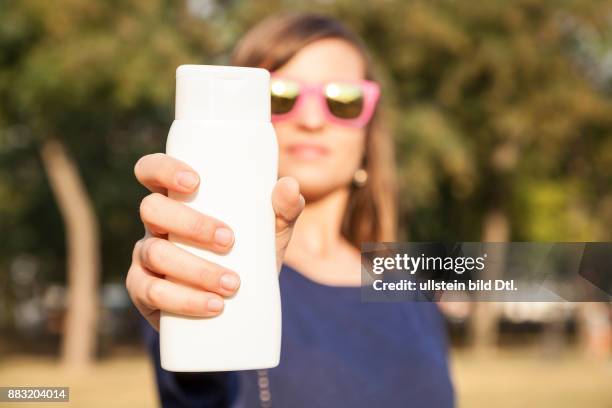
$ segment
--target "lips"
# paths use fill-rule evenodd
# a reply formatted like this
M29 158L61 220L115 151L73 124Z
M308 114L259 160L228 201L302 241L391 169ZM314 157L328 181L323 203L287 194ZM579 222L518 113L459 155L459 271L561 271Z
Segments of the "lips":
M287 147L287 152L293 156L306 160L311 160L320 158L328 154L329 150L325 147L320 145L314 144L300 143L298 144L293 144Z

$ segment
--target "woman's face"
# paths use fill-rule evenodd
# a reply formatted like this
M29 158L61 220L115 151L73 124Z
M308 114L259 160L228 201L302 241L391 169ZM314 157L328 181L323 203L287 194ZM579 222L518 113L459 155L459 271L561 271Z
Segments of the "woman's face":
M315 200L337 189L345 187L351 183L356 170L360 167L364 152L365 142L365 128L353 128L327 122L322 105L312 96L303 101L302 109L293 118L274 123L279 145L279 177L292 176L299 182L302 193L307 200ZM365 78L365 64L359 52L348 42L338 39L323 39L310 44L302 49L282 67L275 72L280 76L285 76L313 84L336 80L356 81Z

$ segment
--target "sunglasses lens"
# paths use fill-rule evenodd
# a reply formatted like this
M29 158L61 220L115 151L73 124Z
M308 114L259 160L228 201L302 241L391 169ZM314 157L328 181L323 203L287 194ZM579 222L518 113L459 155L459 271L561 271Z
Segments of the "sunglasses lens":
M325 85L325 94L328 107L331 113L335 116L341 119L354 119L360 116L364 107L364 94L363 90L360 86L335 82Z
M292 81L281 79L272 79L270 83L271 97L271 110L273 114L284 114L290 112L296 103L299 92L299 84Z

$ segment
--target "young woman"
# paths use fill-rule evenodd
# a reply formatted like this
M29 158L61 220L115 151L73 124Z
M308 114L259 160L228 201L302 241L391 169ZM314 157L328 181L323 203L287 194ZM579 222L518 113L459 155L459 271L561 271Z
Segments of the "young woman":
M235 48L232 64L266 68L272 73L271 90L273 117L279 145L279 179L271 197L277 217L277 255L282 303L282 352L279 366L269 370L211 373L173 373L160 369L158 329L160 310L198 316L212 316L223 312L223 298L239 290L239 275L186 253L165 239L168 232L182 235L214 251L227 251L233 244L231 225L199 213L163 195L168 190L190 192L206 181L206 174L196 175L188 166L160 153L141 158L135 166L136 179L153 192L141 202L141 218L149 233L136 244L126 284L135 305L150 325L146 325L146 337L155 365L161 401L165 407L269 406L282 407L447 407L454 405L454 394L448 371L446 337L441 316L434 303L361 303L360 242L394 241L396 226L396 204L392 145L378 104L379 86L375 80L371 61L361 40L343 25L330 17L308 14L281 14L269 18L250 31ZM180 285L164 279L166 275L185 283Z

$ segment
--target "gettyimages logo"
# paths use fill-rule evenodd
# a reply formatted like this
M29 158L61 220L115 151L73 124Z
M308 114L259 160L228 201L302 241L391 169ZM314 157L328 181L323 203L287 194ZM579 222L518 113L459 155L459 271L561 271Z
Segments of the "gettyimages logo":
M426 256L422 254L416 257L405 254L397 254L393 257L374 257L372 271L376 274L382 274L387 270L402 270L414 275L418 271L433 271L437 270L452 271L457 274L462 274L467 271L472 271L474 270L481 271L485 268L486 252L482 256L474 257L454 257Z

